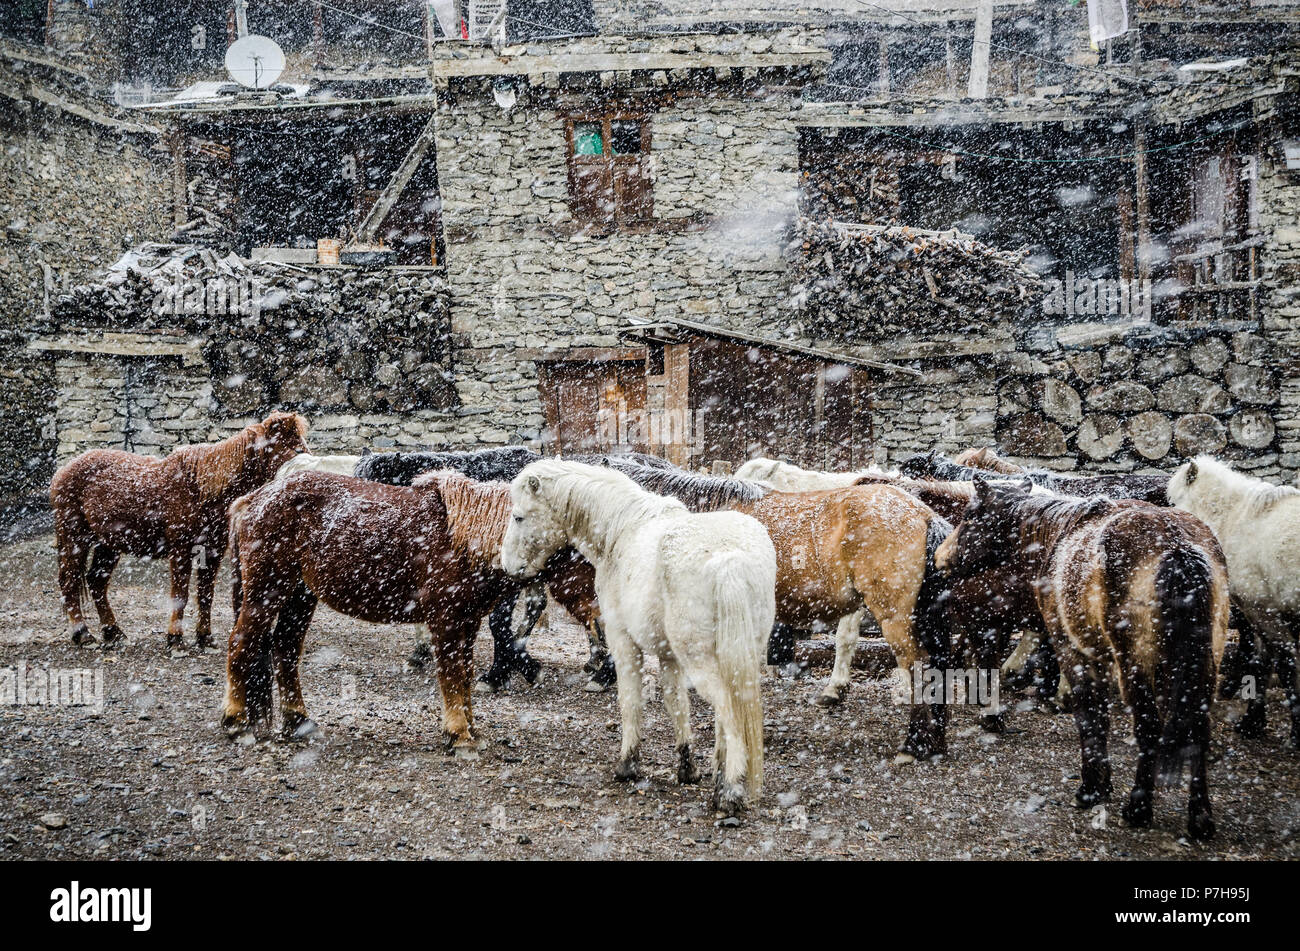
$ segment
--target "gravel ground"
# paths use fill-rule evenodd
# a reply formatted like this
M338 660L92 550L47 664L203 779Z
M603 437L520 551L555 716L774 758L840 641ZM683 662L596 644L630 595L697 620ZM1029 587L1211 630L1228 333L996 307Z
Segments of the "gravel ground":
M763 800L740 827L721 827L707 809L707 788L675 785L671 729L652 691L643 752L648 777L632 787L611 779L618 743L615 696L582 692L585 642L576 625L558 622L533 638L532 649L547 670L538 688L514 680L508 693L475 696L476 716L487 743L481 760L465 764L444 755L437 736L439 701L434 677L402 669L411 631L364 624L321 609L309 633L303 666L304 695L322 731L310 744L234 745L217 728L225 672L222 653L168 658L163 649L165 580L161 566L124 559L111 594L130 643L109 656L67 642L58 605L49 535L0 546L0 666L103 671L105 702L100 716L72 707L0 706L0 858L732 858L1300 858L1300 757L1283 750L1285 711L1276 695L1270 704L1270 736L1242 741L1227 726L1240 711L1231 702L1216 705L1211 787L1220 833L1208 847L1184 840L1184 791L1161 793L1152 830L1131 830L1114 814L1072 808L1079 765L1077 736L1070 717L1029 711L1014 713L1009 733L995 739L976 732L972 711L958 709L950 728L950 753L932 762L895 767L891 761L905 726L906 710L890 704L887 683L858 673L844 708L828 712L810 704L827 670L797 681L769 674L766 682L767 774ZM1135 760L1127 719L1118 714L1112 740L1118 790L1127 791ZM708 707L693 698L698 760L706 770L713 729ZM218 631L230 629L228 591L222 586L213 623ZM483 636L476 660L485 666L491 643Z

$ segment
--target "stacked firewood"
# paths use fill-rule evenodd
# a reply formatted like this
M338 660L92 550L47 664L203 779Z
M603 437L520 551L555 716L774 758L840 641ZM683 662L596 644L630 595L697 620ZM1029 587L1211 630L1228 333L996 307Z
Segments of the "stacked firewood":
M879 336L927 331L958 331L976 329L1024 316L1028 308L1039 305L1043 280L1026 264L1027 250L997 250L957 231L935 232L900 226L852 225L800 217L795 230L796 302L809 318L811 332L819 336Z

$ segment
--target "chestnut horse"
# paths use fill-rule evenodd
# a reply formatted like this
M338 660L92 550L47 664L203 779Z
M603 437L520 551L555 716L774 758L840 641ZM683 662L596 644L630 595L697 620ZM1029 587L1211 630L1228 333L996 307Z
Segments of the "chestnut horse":
M958 465L1008 475L1015 475L1027 472L1024 467L1003 458L991 447L968 449L958 454L953 461Z
M891 485L864 485L834 490L792 493L773 492L768 486L739 479L700 475L613 461L609 464L652 492L675 497L696 513L727 509L753 516L768 530L777 554L776 620L795 628L836 627L836 652L833 672L817 703L827 707L841 702L850 685L851 664L865 607L874 616L909 683L915 662L944 669L948 656L948 635L939 606L940 581L932 566L933 551L951 527L917 499ZM945 708L940 704L916 703L901 753L919 759L944 751Z
M1117 681L1124 702L1133 710L1138 747L1137 776L1122 815L1133 826L1150 825L1156 772L1166 779L1180 775L1186 762L1191 772L1188 812L1188 835L1203 840L1214 833L1206 773L1210 736L1209 711L1217 668L1225 644L1229 610L1228 576L1223 554L1210 528L1188 513L1137 502L1034 497L1017 486L980 481L963 520L936 551L935 566L957 578L972 578L998 565L1016 564L1036 600L1045 626L1072 690L1084 765L1075 803L1084 809L1108 798L1112 788L1107 746L1111 682Z
M107 599L109 580L122 552L155 559L167 555L172 579L167 644L172 649L182 642L182 614L187 603L192 561L198 555L197 586L199 615L195 633L199 648L206 647L211 635L211 604L215 576L227 544L227 509L235 499L270 481L284 462L306 451L307 420L295 413L276 412L219 443L181 447L162 459L113 450L88 450L55 472L50 489L58 552L58 578L74 644L93 643L82 612L83 593L88 591L98 613L105 649L124 638ZM85 571L87 555L91 556L89 572Z
M519 588L499 567L499 549L509 515L508 485L498 483L479 484L456 473L435 473L417 487L397 487L333 474L303 472L237 500L231 512L232 556L238 619L230 638L223 726L231 734L267 735L271 727L272 673L278 687L284 736L291 738L311 732L297 672L302 648L318 599L343 614L378 623L424 623L430 628L444 706L443 729L456 756L473 758L477 748L470 701L474 643L481 620L504 595ZM559 603L589 625L595 618L594 573L586 563L561 550L541 577Z

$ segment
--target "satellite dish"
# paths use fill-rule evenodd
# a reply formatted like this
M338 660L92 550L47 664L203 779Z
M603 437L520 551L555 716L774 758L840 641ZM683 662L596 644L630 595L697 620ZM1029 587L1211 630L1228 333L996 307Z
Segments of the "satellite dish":
M285 66L285 55L279 46L270 38L254 34L249 34L238 39L229 47L225 55L225 67L233 80L243 86L255 89L267 89L278 80Z

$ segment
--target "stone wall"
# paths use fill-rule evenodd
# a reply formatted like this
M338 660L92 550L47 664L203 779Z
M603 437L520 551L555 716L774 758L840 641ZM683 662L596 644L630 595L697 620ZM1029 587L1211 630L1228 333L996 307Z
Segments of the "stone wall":
M464 408L488 410L510 437L536 438L542 426L535 359L544 353L572 347L612 346L629 318L683 317L757 331L780 322L787 313L786 267L781 258L782 237L797 208L797 143L792 98L774 91L755 96L737 82L698 96L683 96L651 114L655 226L639 232L589 237L573 226L568 200L564 112L535 91L522 93L518 106L506 113L493 104L489 91L463 92L444 103L437 145L457 356L457 391Z
M47 297L51 299L120 255L124 241L160 236L170 230L170 183L168 166L149 136L127 135L28 100L0 99L0 277L0 457L16 462L0 470L0 507L44 494L52 468L55 448L50 429L54 371L50 362L25 349L34 323L40 319ZM1 79L20 88L33 76L0 67ZM76 97L75 90L55 84L61 96Z

